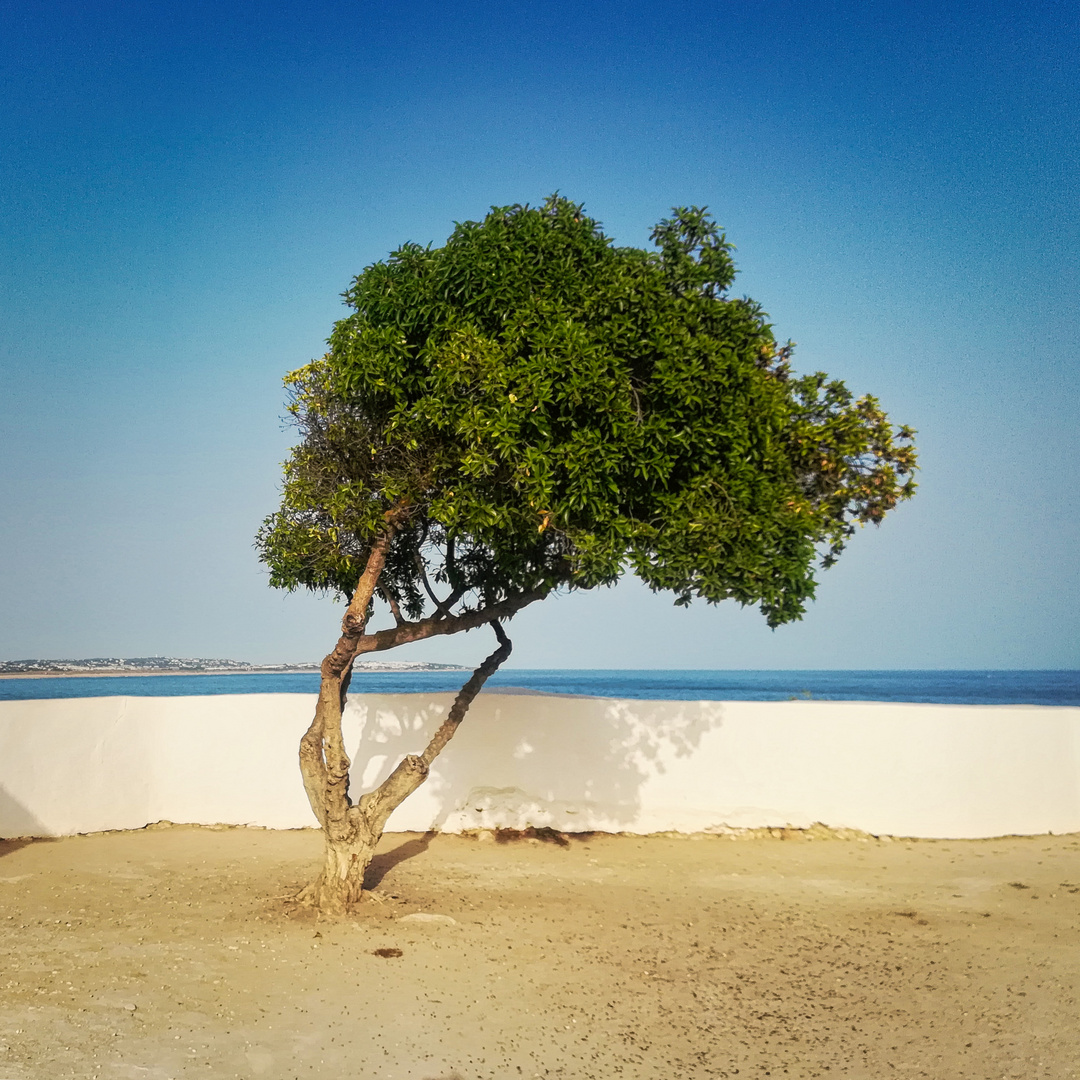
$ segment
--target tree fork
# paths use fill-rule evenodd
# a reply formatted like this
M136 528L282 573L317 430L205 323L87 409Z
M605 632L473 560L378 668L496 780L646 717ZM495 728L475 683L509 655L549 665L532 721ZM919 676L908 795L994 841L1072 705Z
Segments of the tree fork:
M343 914L362 897L364 875L390 816L401 803L426 780L431 764L453 736L472 703L488 679L511 654L512 644L497 619L490 622L499 643L497 649L483 661L458 693L446 719L440 726L421 755L407 755L377 789L362 796L356 805L348 806L342 820L329 819L324 823L325 851L324 868L318 879L303 889L295 900L329 914ZM337 727L340 735L340 712Z

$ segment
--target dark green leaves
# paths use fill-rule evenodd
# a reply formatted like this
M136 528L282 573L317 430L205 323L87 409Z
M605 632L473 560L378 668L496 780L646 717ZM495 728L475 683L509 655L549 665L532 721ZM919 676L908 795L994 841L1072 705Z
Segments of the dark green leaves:
M442 249L407 245L361 274L345 294L355 313L335 326L326 356L288 377L294 417L304 439L286 465L283 505L259 533L258 545L276 586L350 591L391 507L409 506L409 523L396 538L384 582L394 598L411 611L422 607L424 573L451 586L456 599L487 603L540 586L590 587L613 581L628 568L685 604L695 597L759 604L773 626L799 616L814 590L813 565L833 561L857 522L877 521L910 491L915 459L907 428L896 434L873 398L854 402L844 386L820 376L792 377L789 346L778 347L758 305L725 296L734 276L729 245L704 210L679 208L652 233L658 252L615 247L578 205L554 196L541 207L497 207L482 221L459 224Z

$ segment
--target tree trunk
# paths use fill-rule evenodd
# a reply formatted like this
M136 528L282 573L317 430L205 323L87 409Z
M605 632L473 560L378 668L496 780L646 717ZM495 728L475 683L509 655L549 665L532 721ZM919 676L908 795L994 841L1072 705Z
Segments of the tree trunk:
M490 624L499 640L498 648L477 668L458 694L448 715L421 755L407 755L384 782L353 805L348 797L349 761L344 749L341 731L341 716L352 657L344 671L335 675L328 667L333 654L324 661L322 686L314 720L301 741L300 754L302 772L311 805L323 827L325 843L324 867L320 876L297 895L296 901L330 914L343 914L362 897L364 876L390 816L400 803L426 780L431 763L449 741L487 679L509 656L513 648L500 623L494 619Z
M367 830L359 830L352 839L337 840L324 830L324 864L320 876L304 888L295 898L298 902L329 914L343 914L361 899L364 875L373 856L380 837L371 835Z

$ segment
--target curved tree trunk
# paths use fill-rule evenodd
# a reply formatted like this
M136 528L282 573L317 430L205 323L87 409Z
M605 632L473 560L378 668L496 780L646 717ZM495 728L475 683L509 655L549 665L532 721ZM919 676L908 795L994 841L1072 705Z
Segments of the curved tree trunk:
M512 645L497 619L489 622L499 641L498 648L478 667L459 692L447 716L421 755L408 755L379 787L363 796L354 806L348 798L349 761L343 746L341 718L355 646L345 666L335 672L332 662L338 650L324 660L322 686L314 720L302 739L300 749L301 768L310 803L323 828L325 841L324 867L318 878L298 893L297 901L331 914L342 914L362 898L364 875L392 811L425 781L431 764L452 737L485 682L511 654ZM344 631L338 649L347 636ZM350 616L347 612L342 631Z

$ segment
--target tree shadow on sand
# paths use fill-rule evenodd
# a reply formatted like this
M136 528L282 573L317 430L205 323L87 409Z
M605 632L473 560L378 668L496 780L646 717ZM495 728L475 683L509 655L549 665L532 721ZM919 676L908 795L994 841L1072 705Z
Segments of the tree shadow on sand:
M419 855L427 850L432 840L438 833L434 830L429 830L419 837L406 841L389 851L376 854L365 872L364 883L365 890L372 890L380 884L387 873L402 862Z
M640 816L642 788L650 776L663 773L670 759L690 756L706 734L722 725L724 706L720 702L650 701L481 693L452 742L435 762L429 780L412 799L420 800L428 817L421 827L447 830L549 828L562 832L617 831L632 827ZM349 706L349 744L356 767L355 795L382 781L406 753L417 753L447 713L452 694L354 697Z

